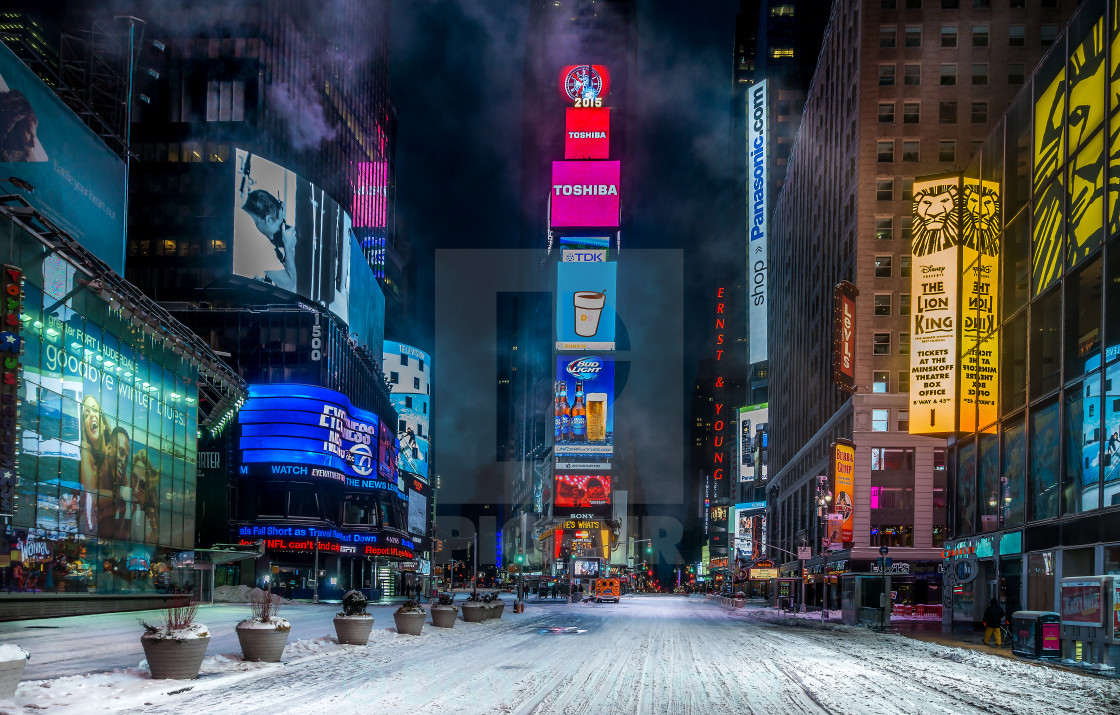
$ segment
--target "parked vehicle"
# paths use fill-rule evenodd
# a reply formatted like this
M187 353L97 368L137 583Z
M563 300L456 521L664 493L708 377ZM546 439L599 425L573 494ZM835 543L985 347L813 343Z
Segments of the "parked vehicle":
M621 594L620 580L616 578L600 578L596 580L595 589L595 600L598 604L604 601L612 601L616 603L620 602L620 592Z

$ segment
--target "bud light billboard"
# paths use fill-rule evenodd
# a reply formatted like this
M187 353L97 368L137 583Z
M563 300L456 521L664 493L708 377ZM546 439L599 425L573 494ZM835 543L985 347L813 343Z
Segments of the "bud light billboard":
M578 475L573 474L556 474L555 482L553 517L612 517L611 504L611 477L607 474Z
M615 350L615 330L616 262L562 262L557 264L556 350Z
M354 407L343 394L316 386L287 384L250 385L248 399L238 414L241 475L277 477L296 476L339 482L350 488L393 490L401 491L396 476L395 461L392 470L379 468L384 433L392 437L391 431L384 429L376 414Z
M555 228L562 227L615 227L619 226L620 210L619 188L620 182L620 161L553 161L550 206L550 225Z
M594 354L581 355L558 355L554 401L555 418L554 451L557 470L609 470L613 452L614 384L614 364L612 359Z

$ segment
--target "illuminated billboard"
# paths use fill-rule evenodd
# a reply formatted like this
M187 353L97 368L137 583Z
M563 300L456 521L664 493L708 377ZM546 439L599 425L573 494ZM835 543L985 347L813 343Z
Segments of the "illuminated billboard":
M160 587L158 572L168 579L178 549L193 549L197 434L197 369L187 360L145 334L84 285L77 272L57 255L47 254L23 273L22 379L19 384L19 479L16 489L17 509L11 525L12 562L22 562L22 575L9 586L20 591L66 590L80 586L83 592L153 591Z
M596 558L578 558L573 560L573 576L577 578L598 578L600 574L600 560Z
M388 162L380 161L376 162L357 162L355 178L353 182L353 196L351 210L353 228L384 228L386 224L386 209L388 198Z
M408 532L420 536L426 536L428 528L429 505L431 490L427 483L416 475L402 474L407 487L408 501L408 507L407 528Z
M840 525L840 539L842 543L852 542L854 537L854 492L855 446L852 442L845 440L837 440L832 445L832 456L830 463L834 498L833 512L843 518Z
M553 161L550 201L550 226L555 227L615 227L619 226L620 210L619 190L620 180L620 161Z
M342 393L316 386L289 384L250 385L248 399L238 414L239 432L240 474L265 477L303 477L340 482L351 488L404 491L397 479L395 456L391 466L384 460L396 441L391 431L383 428L376 414L354 407Z
M263 282L316 303L342 319L363 345L378 350L384 335L384 297L353 233L350 215L320 188L285 168L242 149L236 149L233 188L233 274Z
M739 477L740 482L752 482L765 479L768 432L768 402L763 404L739 408L739 434L740 444L738 452L740 456Z
M124 275L125 211L125 163L11 51L0 43L0 104L2 108L4 139L0 147L0 179L18 178L31 185L34 190L24 190L10 183L4 188L14 190L51 221L68 233L120 275Z
M410 559L415 557L418 545L409 538L379 531L347 531L331 528L322 528L301 524L295 525L272 524L268 525L243 525L238 527L238 545L253 546L261 540L270 552L285 552L345 554L374 557L403 558Z
M752 85L748 92L747 123L748 179L747 194L748 216L747 269L748 283L749 345L749 363L767 360L767 349L768 217L767 213L769 185L768 164L768 121L767 84L765 80Z
M836 285L834 292L833 317L833 352L832 375L834 383L843 390L855 392L854 353L856 336L855 301L858 291L853 284L847 281L842 281Z
M957 430L958 421L957 388L958 340L960 257L960 175L949 175L918 180L913 184L912 263L911 292L913 296L910 367L910 434L947 434Z
M584 108L568 107L566 111L565 134L565 159L571 160L592 159L608 159L609 155L610 109L605 107L597 108Z
M556 350L614 350L616 321L614 306L616 298L616 262L562 262L557 264Z
M555 479L553 515L557 517L579 517L584 518L612 516L611 503L611 476L606 474L583 475L565 474L556 474Z
M595 355L573 356L557 355L554 405L557 419L554 437L554 452L557 469L608 469L613 454L614 384L614 364L611 359Z
M602 101L610 92L610 74L605 65L584 65L567 65L562 68L559 77L559 89L562 97L567 101L572 103L577 107L597 107L602 106Z
M752 563L766 555L765 534L765 502L737 504L735 508L735 518L733 523L735 559Z
M999 338L997 330L1000 278L1000 245L999 240L1000 200L999 185L995 182L966 179L963 184L961 217L962 225L961 245L963 273L962 318L960 322L960 432L972 432L977 430L994 431L998 412Z
M407 344L386 340L383 344L383 367L389 378L391 390L390 399L397 413L396 437L400 447L398 462L402 469L419 473L424 479L428 479L430 459L430 426L431 420L430 383L432 371L431 357L425 352ZM403 465L406 458L412 466Z

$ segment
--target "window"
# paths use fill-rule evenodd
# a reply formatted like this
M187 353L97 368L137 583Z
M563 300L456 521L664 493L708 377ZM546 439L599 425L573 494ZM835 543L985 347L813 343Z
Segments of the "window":
M897 416L897 429L901 432L908 432L909 428L909 411L905 409L899 409Z
M987 123L988 119L988 106L987 102L973 102L971 109L971 121L975 124L979 123L980 124Z
M899 355L910 355L910 332L899 332Z
M773 5L770 10L770 17L795 17L795 5L786 2L785 4Z
M904 86L916 86L920 85L921 73L921 66L917 64L908 64L904 66Z
M956 77L957 67L955 63L945 63L940 65L940 84L944 86L956 85Z
M391 370L390 375L390 382L393 384L399 384L399 373Z
M974 63L972 66L972 85L988 85L989 66L988 63Z
M1014 9L1021 9L1025 8L1026 0L1009 0L1009 8Z
M957 46L957 40L958 30L956 26L943 26L941 32L941 46L947 48L952 48Z
M889 371L877 371L873 373L873 393L885 393L889 392Z
M898 371L898 393L905 393L909 392L910 384L910 374L908 370Z
M991 5L991 0L972 0L974 8L983 9L990 9Z
M891 341L891 337L890 333L875 333L873 336L873 355L890 355Z
M876 201L893 201L894 179L879 179L876 183Z
M893 238L893 217L878 217L874 220L876 225L875 232L875 236L877 240L889 240Z
M872 430L883 432L889 431L890 412L889 409L872 409Z
M881 9L886 10L891 10L896 9L896 0L881 0Z
M1010 25L1008 29L1008 46L1019 47L1025 46L1025 25Z
M957 101L943 101L939 103L939 124L957 124Z
M942 0L941 5L943 9L959 9L959 0Z
M289 506L288 517L321 518L318 499L314 487L301 485L293 485L289 492Z
M987 47L989 44L989 25L974 25L972 28L972 45L975 47Z
M1056 40L1057 34L1057 26L1052 24L1042 25L1040 35L1040 44L1044 47L1050 46Z
M909 316L911 312L911 294L905 293L900 294L899 307L899 316Z
M938 161L944 163L951 163L955 162L955 140L940 140L939 142Z
M904 247L911 245L912 239L912 225L904 220L900 233L900 238L903 242Z
M420 390L420 378L418 377L414 377L413 382L413 388L418 390L419 388Z
M1058 516L1058 474L1060 470L1059 447L1059 404L1055 402L1045 407L1034 411L1030 416L1030 434L1028 492L1031 496L1029 507L1029 520L1045 519Z
M897 28L893 26L883 26L880 28L879 39L880 48L892 48L896 47L896 42Z
M895 106L893 102L888 102L886 103L879 103L878 108L878 123L893 124L895 121Z
M882 140L877 142L877 162L894 162L894 140Z
M920 103L916 102L905 102L903 105L903 124L915 124L920 122Z
M884 293L882 294L875 294L874 299L874 315L879 316L891 316L892 293Z
M1058 0L1041 0L1041 6L1045 8L1056 8L1058 5Z
M875 256L875 278L892 278L892 256L889 255Z
M793 47L780 47L776 46L776 47L771 48L770 54L771 58L777 59L788 58L793 58L795 54Z
M902 201L911 201L912 199L913 184L914 180L913 178L904 178L902 182Z
M919 162L919 146L920 142L917 140L907 140L902 142L902 162Z
M413 405L412 404L413 399L412 396L406 396L405 399L405 407L409 409L411 409ZM403 429L399 431L404 431Z
M906 9L921 9L922 5L922 0L906 0Z
M895 82L896 67L892 64L880 65L879 72L879 86L894 86Z
M908 48L915 48L921 46L921 26L909 26L905 28L905 33L904 46Z
M402 354L399 356L400 360L400 365L405 366L409 365L408 364L408 355Z
M911 256L902 256L900 259L900 278L911 278Z

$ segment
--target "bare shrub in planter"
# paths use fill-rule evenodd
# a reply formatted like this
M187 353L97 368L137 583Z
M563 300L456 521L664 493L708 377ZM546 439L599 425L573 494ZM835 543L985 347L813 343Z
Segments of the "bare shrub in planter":
M164 610L163 623L153 624L141 621L145 632L142 636L142 646L153 679L196 679L210 639L210 635L205 625L194 622L198 603L176 602Z
M420 635L423 627L426 614L419 601L407 600L394 612L394 618L398 634Z
M238 623L235 629L243 652L243 661L280 662L291 628L290 622L276 615L280 605L279 598L268 592L261 592L254 593L250 603L252 617Z
M431 607L431 616L433 625L438 627L447 628L453 628L457 616L458 610L454 605L454 596L451 594L441 594L439 597L439 602Z
M333 619L339 644L366 645L374 623L374 619L366 610L368 601L365 595L356 590L350 590L343 596L342 603L343 610Z

